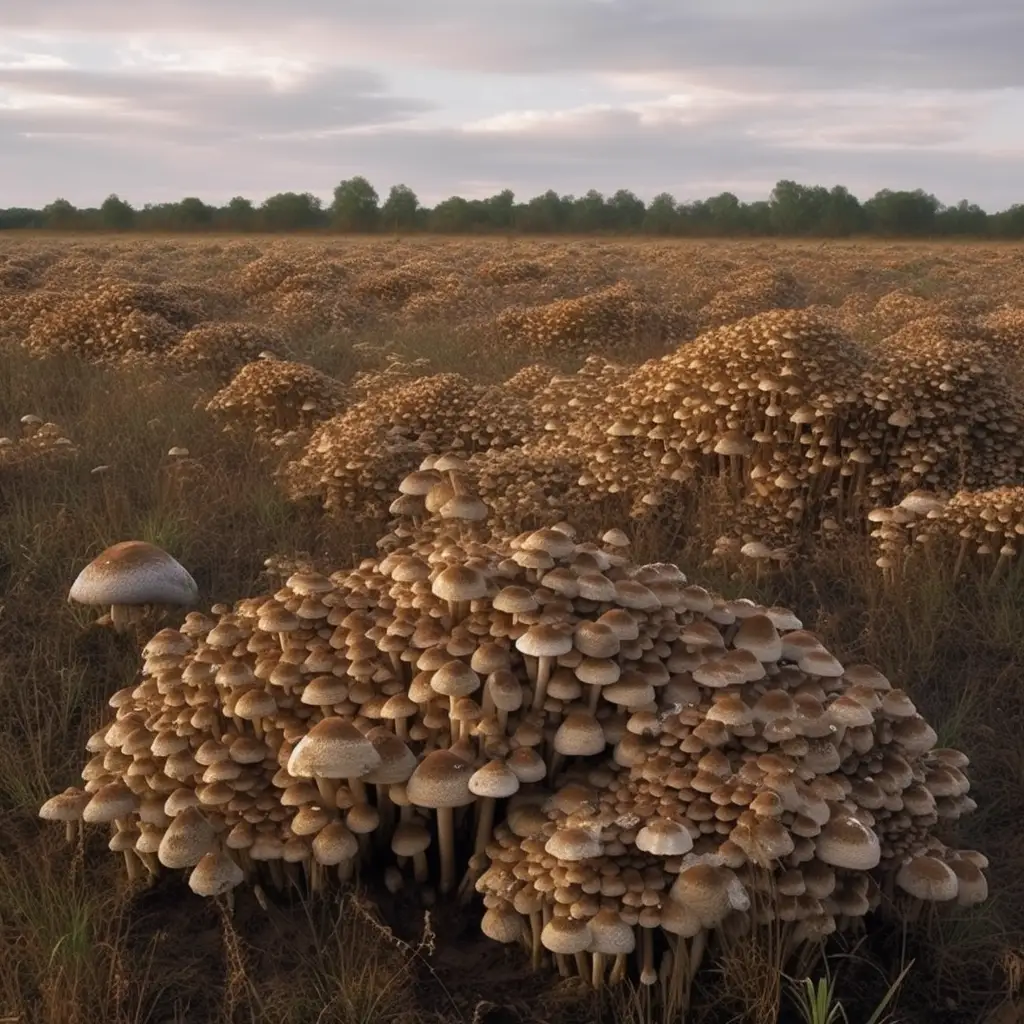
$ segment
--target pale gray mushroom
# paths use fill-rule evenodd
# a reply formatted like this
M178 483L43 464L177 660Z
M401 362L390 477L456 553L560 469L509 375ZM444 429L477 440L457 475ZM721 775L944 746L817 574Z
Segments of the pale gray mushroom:
M132 620L132 609L153 605L191 606L198 599L198 587L192 576L172 557L157 546L141 541L127 541L113 545L102 552L80 572L69 591L68 600L88 605L110 606L112 623L117 631L123 631Z

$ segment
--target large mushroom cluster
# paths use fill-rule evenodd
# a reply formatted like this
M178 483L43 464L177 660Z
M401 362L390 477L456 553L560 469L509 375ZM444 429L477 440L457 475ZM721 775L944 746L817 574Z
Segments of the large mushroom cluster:
M557 299L544 305L524 308L510 307L496 317L493 329L502 343L514 342L541 352L572 351L584 353L594 351L613 351L627 349L639 340L663 337L667 327L655 306L633 285L627 282L618 282L607 287L588 292L576 298Z
M804 290L794 275L790 272L773 268L764 268L734 275L728 285L707 301L698 311L698 319L701 330L707 330L726 325L770 310L796 308L806 304Z
M793 945L863 918L884 891L903 900L969 904L985 899L984 856L945 849L934 830L972 808L962 753L935 749L936 735L903 692L872 667L841 665L788 610L717 598L669 564L635 565L623 532L610 528L597 543L581 541L561 522L502 541L486 531L486 511L458 459L448 455L403 480L399 514L374 557L330 575L298 571L275 593L241 600L217 618L197 611L148 640L139 679L110 698L113 716L90 738L83 782L46 802L40 814L75 831L84 824L106 826L131 878L183 870L197 894L224 895L245 882L319 890L372 866L393 889L408 884L468 899L476 888L484 897L483 931L500 942L524 941L538 962L547 950L563 971L577 970L596 984L621 979L635 949L644 984L676 969L688 983L714 937L779 920Z
M461 375L452 373L418 377L386 389L378 379L364 382L365 399L320 426L312 435L303 455L285 470L291 492L298 496L317 495L328 509L363 518L380 518L399 480L432 451L453 450L465 455L483 451L514 449L540 432L529 400L506 393L503 388L477 385Z
M199 312L160 287L116 281L102 284L79 295L68 296L34 318L25 339L28 350L39 353L70 352L95 360L117 360L128 352L154 353L167 351L179 341L186 330L199 320Z
M894 336L871 348L855 341L828 318L809 310L768 312L707 333L667 357L644 364L609 393L593 419L576 427L591 458L588 479L598 489L633 490L657 506L659 481L719 480L736 508L722 551L748 547L749 556L761 559L796 539L800 528L829 532L845 522L857 526L867 508L891 502L918 488L953 489L959 480L979 489L1019 481L1024 473L1024 451L1018 441L1024 407L980 342L956 341L933 331Z
M169 354L170 363L183 372L210 373L225 383L246 364L254 361L265 351L278 353L286 348L286 339L283 333L268 326L239 321L211 321L203 323L186 332Z
M254 431L257 435L272 436L309 428L330 417L343 405L346 395L344 387L339 381L303 363L275 358L268 354L268 358L259 358L242 366L235 376L208 401L206 409L222 420L227 428Z

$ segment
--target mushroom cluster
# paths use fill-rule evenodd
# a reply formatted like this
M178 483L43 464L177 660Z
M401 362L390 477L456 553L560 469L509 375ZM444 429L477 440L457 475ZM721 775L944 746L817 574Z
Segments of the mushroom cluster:
M19 420L20 429L16 437L0 436L0 470L12 471L19 468L38 465L41 458L50 461L67 457L77 454L77 448L56 423L46 421L36 414L25 414Z
M377 379L362 383L367 398L350 406L345 412L325 422L313 433L302 456L286 468L285 476L292 494L299 496L317 495L328 509L361 519L380 519L399 480L432 451L453 450L465 455L483 451L512 449L541 432L529 401L507 395L503 388L475 384L460 375L449 373L416 378L384 388Z
M242 366L232 379L211 398L206 406L207 410L221 419L227 429L250 431L258 435L271 437L309 428L333 415L344 403L346 395L344 386L337 380L304 363L279 359L268 355Z
M168 354L171 365L183 372L195 372L210 373L226 384L245 364L255 361L264 351L281 352L286 346L286 340L282 332L266 326L238 321L212 321L203 323L188 331Z
M626 350L639 339L661 338L667 327L655 306L631 283L621 282L589 292L576 298L557 299L544 305L523 308L512 306L500 313L495 320L494 329L500 342L527 346L540 352L569 351L581 352Z
M88 741L84 783L49 800L39 813L74 832L84 824L106 825L131 878L186 869L193 891L222 895L244 882L320 889L372 865L393 889L408 884L470 899L475 889L484 894L483 930L495 940L523 943L597 983L623 978L629 954L638 949L642 982L674 969L690 979L715 934L779 920L795 944L867 914L882 890L919 900L972 903L985 898L982 855L947 851L932 831L971 808L963 754L935 748L936 736L907 697L874 668L841 665L788 610L717 598L668 563L633 564L623 531L609 528L598 543L581 542L564 522L503 540L490 534L463 461L444 455L403 480L392 529L378 542L379 555L328 576L300 569L272 594L243 599L218 617L190 611L180 629L162 629L146 643L140 678L110 698L113 715Z
M985 573L991 583L1007 570L1017 571L1020 564L1018 557L1024 535L1024 486L1006 486L983 491L956 491L949 499L923 491L912 492L895 506L873 508L868 515L878 553L876 563L887 578L894 579L903 574L914 560L928 558L934 570L949 571L954 580L968 564Z
M708 300L698 311L698 320L701 331L723 326L774 309L798 308L807 304L804 290L794 275L790 272L773 268L763 268L732 275L731 279L724 288Z
M808 310L769 312L705 334L667 357L646 363L610 391L596 416L575 428L590 455L587 481L597 489L638 492L651 506L661 504L659 489L666 481L718 480L736 511L719 550L741 552L761 561L808 531L829 533L845 523L857 528L867 508L892 502L920 487L951 488L959 478L978 488L1004 485L1024 478L1024 450L1018 442L1024 406L979 342L955 341L933 331L894 336L876 347L865 347L840 330L835 321Z
M114 281L102 284L81 294L68 296L34 318L25 340L28 350L39 353L70 352L94 360L118 360L127 352L155 353L167 351L179 341L185 331L199 320L199 312L162 287Z

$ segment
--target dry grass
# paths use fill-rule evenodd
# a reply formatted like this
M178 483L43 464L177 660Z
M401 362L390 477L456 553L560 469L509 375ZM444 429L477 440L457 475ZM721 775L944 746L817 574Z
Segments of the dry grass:
M151 366L94 365L73 354L30 356L10 336L4 344L0 319L0 434L18 435L18 416L34 412L58 423L80 453L68 461L0 465L0 1012L3 1024L164 1024L422 1022L644 1020L651 1012L644 992L620 993L600 1006L567 983L527 975L525 962L480 938L474 922L440 912L435 922L385 896L380 909L393 934L360 896L329 906L261 901L240 893L234 917L170 881L142 894L126 890L100 840L71 851L35 819L38 804L75 780L84 740L97 724L107 695L130 682L138 662L131 642L90 625L91 615L64 602L76 568L109 543L135 537L162 545L193 571L207 604L259 591L266 555L308 553L334 566L365 554L370 533L285 498L265 448L244 434L225 434L196 400L219 386L213 379L155 374ZM1024 646L1024 584L956 586L925 571L895 588L883 586L864 537L844 537L760 584L701 565L718 530L700 506L666 551L661 534L637 540L660 559L674 558L729 594L791 605L841 658L871 661L904 683L941 738L969 753L978 812L963 821L959 845L984 850L991 859L992 901L977 911L932 917L906 936L882 930L864 943L858 955L888 966L915 959L895 1013L900 1021L1024 1020ZM993 306L1021 287L1018 251L994 246L684 244L673 247L644 242L644 252L666 253L640 272L660 297L673 290L672 275L698 257L740 265L788 263L824 297L914 285L920 293L955 295L981 280ZM289 353L347 381L356 369L380 366L382 349L491 382L536 359L526 348L505 347L498 360L475 359L473 335L454 331L460 313L408 324L388 310L344 330L334 327L293 337ZM198 284L205 258L228 276L257 251L397 262L437 251L438 243L209 238L194 242L152 241L167 250L143 266L147 276ZM699 1020L772 1020L786 994L768 946L737 947L716 973L699 979ZM572 243L452 242L446 250L467 275L483 249L529 253L533 245L563 268ZM578 294L592 277L628 271L630 247L616 242L602 271L601 243L587 241L585 265L566 274L566 294ZM841 974L840 995L855 1017L899 971L849 968ZM4 244L0 256L53 268L60 245L50 237ZM120 243L84 239L102 273L130 273ZM186 445L195 464L184 474L165 454L173 445ZM260 320L267 310L237 301L238 315ZM724 985L736 998L718 1000L714 985ZM218 251L196 257L190 245Z

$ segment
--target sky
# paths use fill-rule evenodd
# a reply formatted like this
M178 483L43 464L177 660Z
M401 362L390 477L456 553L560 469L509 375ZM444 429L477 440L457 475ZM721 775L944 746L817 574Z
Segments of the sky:
M629 188L646 200L665 190L685 201L731 190L744 200L766 198L777 179L847 187L864 199L881 188L924 188L950 204L965 197L993 211L1024 199L1024 3L1013 0L559 0L0 0L0 207L44 205L60 195L77 205L97 205L112 191L136 205L196 195L216 204L240 194L258 201L278 191L311 191L327 199L338 180L364 174L384 197L392 184L407 183L428 206L452 195L482 198L509 186L521 200L554 187L561 194Z

